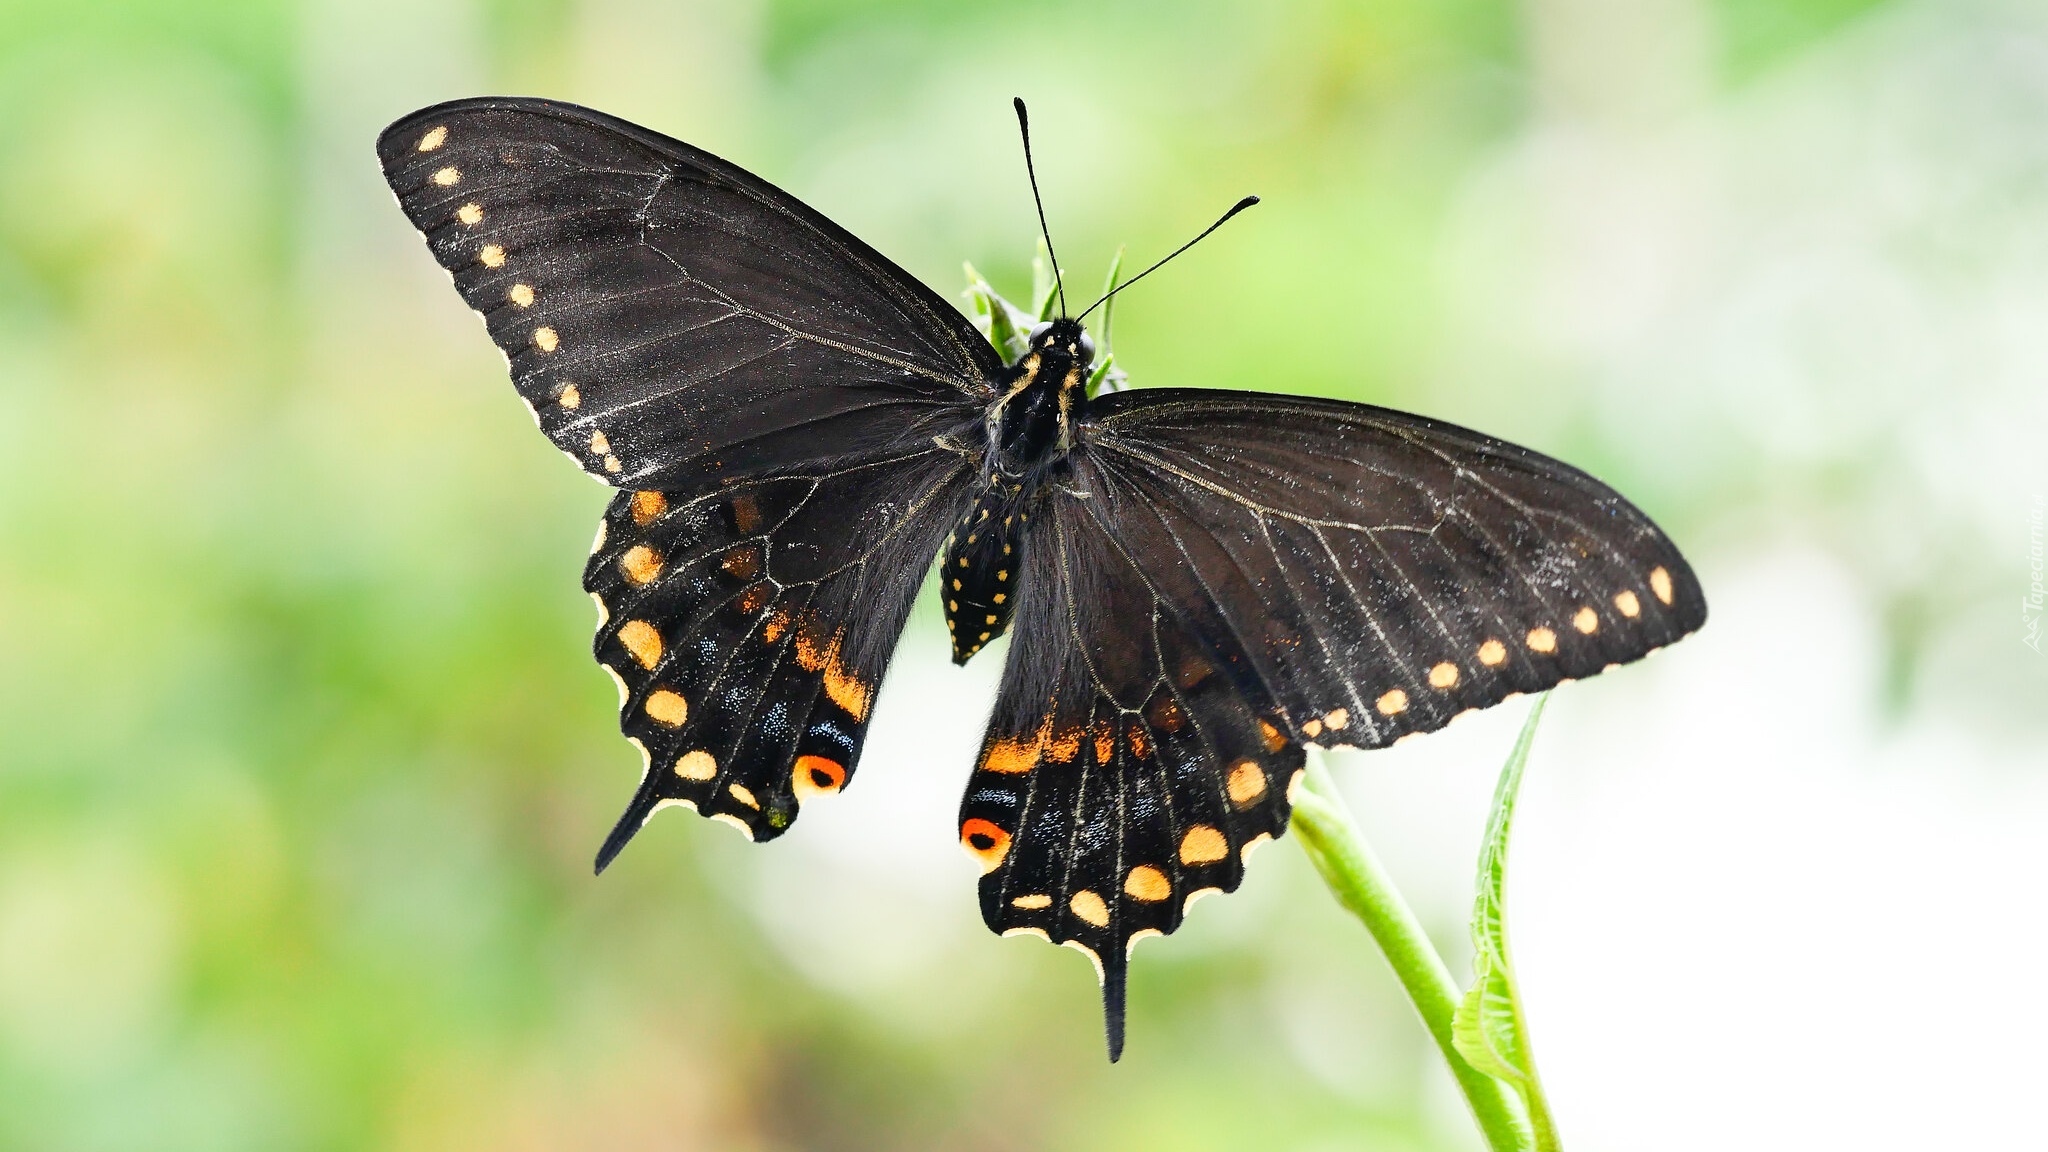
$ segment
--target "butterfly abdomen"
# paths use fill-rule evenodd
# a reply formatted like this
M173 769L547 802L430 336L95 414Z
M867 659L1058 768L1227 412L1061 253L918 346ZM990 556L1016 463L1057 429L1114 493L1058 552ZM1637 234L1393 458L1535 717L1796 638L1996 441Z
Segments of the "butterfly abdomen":
M948 539L940 580L955 663L962 664L1008 628L1016 606L1017 584L1030 517L1030 486L1006 481L997 476Z

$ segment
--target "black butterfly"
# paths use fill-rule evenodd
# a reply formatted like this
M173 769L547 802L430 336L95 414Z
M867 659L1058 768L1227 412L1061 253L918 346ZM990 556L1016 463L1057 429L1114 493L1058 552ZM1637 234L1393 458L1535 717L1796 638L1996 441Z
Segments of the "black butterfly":
M545 100L485 98L439 105L398 120L378 140L381 165L404 210L508 357L516 387L555 446L617 492L583 577L601 612L594 655L620 682L622 729L647 758L640 788L596 858L601 871L658 807L677 803L766 841L788 829L804 802L838 793L854 772L875 691L936 552L956 662L1014 628L1002 689L961 808L960 840L982 865L981 911L993 931L1034 933L1087 951L1102 975L1112 1060L1121 1050L1126 958L1138 937L1173 932L1196 896L1237 888L1251 847L1285 832L1306 743L1378 748L1476 709L1634 660L1702 625L1706 604L1687 562L1650 520L1607 486L1553 459L1465 429L1377 407L1281 395L1164 388L1087 395L1093 346L1076 318L1041 324L1015 364L932 290L789 194L701 150L597 112Z

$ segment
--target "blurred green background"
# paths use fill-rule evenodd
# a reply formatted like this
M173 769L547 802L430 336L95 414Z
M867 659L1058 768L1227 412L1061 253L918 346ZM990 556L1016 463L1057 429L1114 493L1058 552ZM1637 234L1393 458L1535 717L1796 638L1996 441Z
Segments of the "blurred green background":
M370 143L383 124L429 101L503 91L575 99L713 149L795 192L952 296L965 258L1021 296L1036 234L1007 98L1032 100L1048 217L1073 276L1092 286L1118 243L1149 262L1248 191L1267 202L1118 304L1116 347L1134 382L1301 391L1411 407L1526 442L1600 473L1658 517L1696 560L1716 612L1705 633L1655 660L1560 692L1530 774L1511 901L1537 1045L1567 1139L1577 1148L2020 1146L2042 1077L2040 1000L2005 993L2042 955L2038 848L2048 812L2048 664L2022 641L2048 448L2048 14L2036 3L1844 0L1217 0L1006 3L648 0L0 1L0 1147L26 1149L1469 1149L1476 1139L1380 962L1287 841L1261 855L1245 888L1137 954L1127 1058L1104 1063L1093 973L1072 953L983 931L951 821L998 661L953 672L935 616L918 616L882 698L858 788L763 849L682 815L658 819L600 882L588 864L639 771L587 646L594 613L576 583L604 495L535 436L494 352L381 186ZM1340 760L1351 798L1455 964L1487 790L1520 716L1516 704L1395 751Z

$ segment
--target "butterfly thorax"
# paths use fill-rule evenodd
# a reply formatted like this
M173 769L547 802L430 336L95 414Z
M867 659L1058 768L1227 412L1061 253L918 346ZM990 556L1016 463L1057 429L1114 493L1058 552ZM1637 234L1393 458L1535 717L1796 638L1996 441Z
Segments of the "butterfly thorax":
M1085 402L1087 374L1094 354L1093 343L1077 320L1063 318L1040 325L1032 334L1026 353L1012 367L1001 396L989 411L990 471L1000 477L1019 479L1033 478L1064 455L1071 443L1071 421Z
M1016 582L1031 516L1043 483L1071 448L1071 424L1085 404L1086 379L1095 348L1077 320L1060 319L1041 326L1033 333L1027 351L1012 368L1001 395L988 413L989 453L983 473L985 487L947 542L941 580L955 663L963 663L1006 629L1016 606Z

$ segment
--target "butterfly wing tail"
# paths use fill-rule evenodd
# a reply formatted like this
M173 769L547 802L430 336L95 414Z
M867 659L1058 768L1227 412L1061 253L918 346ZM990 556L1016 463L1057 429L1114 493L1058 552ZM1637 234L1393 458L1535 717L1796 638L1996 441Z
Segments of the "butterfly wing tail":
M1113 1063L1119 1060L1123 1050L1125 1035L1126 995L1129 947L1119 948L1113 947L1106 949L1102 957L1102 988L1108 1059Z
M659 803L660 797L658 789L649 781L644 781L632 800L604 841L595 858L594 873L601 875L644 825Z

